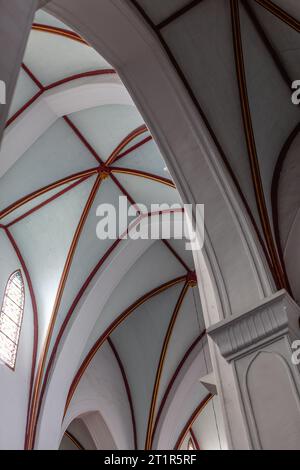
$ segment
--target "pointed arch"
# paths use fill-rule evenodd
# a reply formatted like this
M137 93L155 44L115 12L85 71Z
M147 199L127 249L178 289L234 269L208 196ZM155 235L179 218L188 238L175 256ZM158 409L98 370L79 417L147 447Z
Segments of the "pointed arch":
M187 450L190 451L194 451L196 450L195 445L193 441L192 437L190 437L188 443Z
M24 283L21 270L18 270L10 275L5 290L1 309L0 320L0 360L11 369L14 370L15 366L18 347L23 316L25 300Z

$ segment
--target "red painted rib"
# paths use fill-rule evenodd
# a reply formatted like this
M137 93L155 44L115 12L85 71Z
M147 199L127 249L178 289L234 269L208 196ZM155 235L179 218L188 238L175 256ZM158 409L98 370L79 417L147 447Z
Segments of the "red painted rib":
M102 161L95 150L92 147L87 141L77 128L71 121L68 117L64 117L65 121L69 124L72 129L83 143L93 155L100 165L102 165ZM116 156L127 144L128 146L128 139L125 139L116 150ZM138 131L134 131L134 132L130 138L130 139L136 137L140 133L145 132L145 128L143 125ZM124 189L118 180L114 177L113 178L114 181L122 191L125 195L129 196ZM32 76L31 78L34 80L37 85L38 82L36 78L35 78L33 74L29 71L29 72ZM149 176L153 177L154 176L149 174L148 176ZM75 79L73 75L72 79ZM43 87L41 83L40 87ZM34 436L35 434L35 428L34 430ZM27 439L27 434L26 436L26 441ZM129 199L133 199L131 198L129 197Z
M33 314L33 325L34 327L33 344L32 362L29 395L27 414L30 410L30 399L32 394L34 379L35 370L37 358L38 338L38 312L35 294L34 291L33 286L29 272L23 257L12 235L8 229L4 227L4 229L9 240L14 249L19 260L25 275L31 299ZM26 428L25 439L26 441L27 431L27 426Z
M123 194L125 196L126 196L131 205L135 206L137 205L133 198L131 196L119 181L111 172L111 178Z
M114 243L100 260L92 271L79 291L72 304L63 322L54 344L48 363L45 374L42 387L40 396L36 422L38 422L42 403L51 370L55 360L57 351L63 336L70 320L76 308L87 289L90 284L96 275L110 255L119 244L122 240L118 239ZM36 434L36 427L35 432Z
M58 334L53 348L49 359L44 378L40 396L38 409L37 416L37 421L38 423L42 403L48 381L51 370L55 360L56 355L59 345L67 327L70 320L75 310L86 291L93 279L109 257L121 242L122 240L122 236L120 239L116 240L100 260L94 268L79 291L72 304L65 318ZM150 217L157 214L147 214L142 217Z
M90 169L73 174L49 184L21 198L0 212L0 220L7 216L15 210L19 208L34 199L50 191L70 182L70 183L80 178L84 178L86 176L91 176L98 173L98 168L92 168Z
M144 124L133 131L126 137L123 140L112 153L108 159L107 158L106 165L108 166L114 163L115 160L123 149L133 140L144 133L148 131L147 127Z
M290 15L278 5L273 2L274 1L268 0L255 0L255 1L275 16L280 20L284 22L292 28L299 33L300 31L300 22L295 18Z
M36 418L42 382L46 364L52 335L64 292L78 244L87 219L101 183L101 177L98 175L84 207L70 246L61 277L52 311L51 318L47 330L47 334L45 342L44 342L41 355L37 369L37 373L33 389L32 402L29 416L28 417L28 439L26 439L26 449L32 449L34 445L33 437L34 437L36 422Z
M85 359L82 363L76 374L70 387L66 403L65 414L76 389L84 372L89 365L99 349L106 340L119 325L134 311L140 306L144 304L146 301L173 286L183 282L186 280L186 276L182 276L166 283L151 291L143 296L137 301L135 302L120 315L116 318L101 336L94 345Z
M38 92L27 102L6 122L6 128L8 127L22 114L44 93L44 91L42 90L41 90Z
M26 73L35 84L40 90L40 91L44 91L44 87L42 83L38 80L34 73L33 73L23 62L21 66Z
M75 125L68 116L64 116L63 118L65 121L70 127L82 143L93 156L100 165L104 164L103 163L97 152L95 150Z
M176 188L175 184L171 180L151 173L139 170L129 168L113 167L112 166L111 171L114 173L127 174L131 176L134 176L143 178L157 182L168 186L174 189L176 189Z

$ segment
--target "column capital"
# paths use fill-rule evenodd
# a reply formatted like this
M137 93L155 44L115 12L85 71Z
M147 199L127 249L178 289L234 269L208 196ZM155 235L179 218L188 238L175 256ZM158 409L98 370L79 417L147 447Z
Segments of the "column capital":
M294 339L299 338L300 331L299 328L300 308L284 289L269 297L265 299L259 304L249 311L231 317L209 328L207 332L208 334L218 346L223 357L229 362L260 348L264 344L274 341L276 338L288 335Z

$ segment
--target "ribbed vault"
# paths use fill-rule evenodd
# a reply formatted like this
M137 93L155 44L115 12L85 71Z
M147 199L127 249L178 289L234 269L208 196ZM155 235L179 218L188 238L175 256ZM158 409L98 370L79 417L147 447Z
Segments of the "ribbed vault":
M60 21L42 12L36 18L10 114L2 149L5 165L1 183L1 228L22 266L31 297L34 322L34 341L26 445L30 448L34 443L40 415L48 409L43 403L63 350L76 325L94 294L96 311L65 387L67 402L64 419L68 419L68 405L76 407L82 381L91 381L90 368L97 368L97 356L109 341L123 380L134 446L150 447L160 439L174 403L183 408L179 426L169 445L182 446L188 437L198 442L193 425L208 398L204 389L191 387L194 403L181 389L187 382L176 383L181 372L185 378L193 368L191 354L201 351L204 332L201 309L195 282L193 262L179 243L172 241L139 246L139 254L116 279L113 291L95 293L99 280L122 252L122 241L100 245L93 240L93 215L100 201L115 203L120 195L127 195L130 202L179 202L180 198L149 132L128 96L120 91L120 82L113 69L76 33ZM291 82L299 78L299 6L297 0L164 0L131 0L127 2L143 18L156 36L184 85L219 154L248 218L270 272L272 289L286 288L298 299L297 274L293 261L297 245L299 202L297 196L299 166L296 157L298 149L299 108L291 103ZM251 306L234 296L232 287L247 278L246 270L233 269L243 261L238 255L233 262L223 245L215 213L208 215L209 236L223 279L223 310L230 313ZM103 102L102 85L118 93L117 101ZM210 209L217 198L212 181L206 192ZM256 287L257 280L245 289L265 295L269 287ZM55 10L69 2L56 0L47 5ZM139 376L146 370L152 371L143 382ZM225 208L220 204L215 211L219 216ZM199 166L204 171L203 158L199 153ZM227 230L231 248L236 243ZM135 361L142 347L136 366L139 373L135 374ZM190 319L181 326L181 317ZM129 346L125 344L128 337L132 339Z
M64 386L69 388L64 405L67 422L69 406L76 409L77 393L95 393L94 406L110 408L101 392L101 379L95 390L95 379L103 373L102 367L110 368L112 395L118 390L123 404L119 419L128 441L117 438L106 409L106 424L119 446L145 448L153 447L168 401L177 388L176 381L189 362L191 354L204 349L205 332L192 257L184 248L184 241L168 240L143 243L122 274L111 261L126 248L122 239L101 241L96 238L96 210L100 203L109 203L117 207L119 196L126 196L130 204L142 203L148 208L141 218L149 225L159 216L150 213L151 203L182 203L164 162L148 130L115 72L80 36L56 18L40 11L35 18L10 112L2 147L1 205L0 210L1 228L14 250L24 272L30 293L33 318L33 349L25 444L27 448L34 446L47 392L65 339L73 333L73 326L83 313L82 307L89 297L93 286L104 272L117 279L103 300L101 282L93 303L89 328L82 335L82 349L78 351L77 363L66 374ZM200 384L194 383L189 397L184 400L171 446L175 445L185 419L208 393ZM103 363L97 358L107 346L110 350L110 360ZM204 375L209 372L210 364L202 361ZM90 392L81 392L85 382ZM87 407L86 413L96 411Z

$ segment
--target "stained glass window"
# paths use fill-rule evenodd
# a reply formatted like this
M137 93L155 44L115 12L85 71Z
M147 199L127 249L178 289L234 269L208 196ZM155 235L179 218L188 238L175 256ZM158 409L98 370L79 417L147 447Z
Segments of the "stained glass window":
M20 332L24 307L24 285L22 275L20 269L11 275L8 281L5 292L0 317L0 360L14 370L15 364Z

